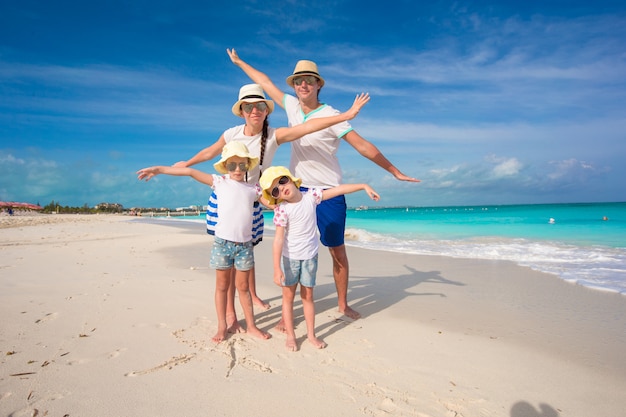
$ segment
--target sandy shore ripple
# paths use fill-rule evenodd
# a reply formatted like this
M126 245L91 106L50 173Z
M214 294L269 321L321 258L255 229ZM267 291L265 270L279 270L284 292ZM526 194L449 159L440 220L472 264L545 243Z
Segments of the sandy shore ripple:
M320 251L317 293L317 333L329 346L321 351L307 345L301 303L295 303L296 331L301 346L299 352L286 352L283 335L272 330L280 316L280 289L272 283L270 235L256 249L258 294L271 303L271 310L256 313L258 326L274 335L268 342L237 333L216 346L209 338L216 330L213 300L214 272L208 266L211 240L200 223L102 215L31 215L0 218L0 416L280 416L551 417L617 417L626 410L626 298L622 295L591 290L506 262L430 257L348 248L351 262L350 301L364 317L354 322L339 314L327 250Z

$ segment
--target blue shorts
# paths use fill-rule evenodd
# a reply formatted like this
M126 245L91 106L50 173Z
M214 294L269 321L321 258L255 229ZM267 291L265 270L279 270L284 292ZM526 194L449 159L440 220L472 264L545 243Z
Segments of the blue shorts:
M251 241L243 243L233 242L217 237L214 238L214 244L211 253L210 266L215 269L220 270L230 269L234 266L235 269L241 271L248 271L254 267L254 262L253 245Z
M325 200L318 205L316 210L317 216L317 224L320 235L320 240L323 245L327 247L335 247L344 245L344 241L346 221L347 206L344 194L331 199ZM309 188L301 187L301 191L307 191Z
M252 230L252 239L253 245L256 245L262 241L264 230L264 223L263 208L259 202L254 202L254 208ZM211 235L215 235L215 229L218 219L217 207L218 203L217 196L214 191L209 198L207 206L206 217L207 233Z
M314 258L307 260L295 260L282 256L282 268L284 275L284 279L283 286L293 286L299 283L303 286L308 287L314 287L316 283L316 275L318 264L318 257L317 254Z

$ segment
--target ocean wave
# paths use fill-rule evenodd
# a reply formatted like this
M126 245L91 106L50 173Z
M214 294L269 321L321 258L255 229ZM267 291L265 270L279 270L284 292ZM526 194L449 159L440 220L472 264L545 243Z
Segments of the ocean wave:
M626 251L622 248L615 248L592 246L578 246L548 241L537 241L519 238L515 239L496 237L483 237L453 240L437 239L399 239L389 235L378 234L359 229L349 228L346 232L346 245L371 249L425 255L447 256L457 258L500 260L511 261L538 271L555 275L566 281L591 288L626 294Z

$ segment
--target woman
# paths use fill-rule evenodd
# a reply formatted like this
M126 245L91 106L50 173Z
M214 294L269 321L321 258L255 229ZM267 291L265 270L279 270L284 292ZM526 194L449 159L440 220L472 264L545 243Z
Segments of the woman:
M270 128L268 118L274 108L274 102L265 98L263 90L259 84L249 84L241 87L237 101L232 107L233 114L244 119L245 123L226 130L215 143L199 152L187 161L178 162L173 166L180 167L188 167L214 158L219 155L226 143L233 141L243 142L249 150L250 154L259 157L260 163L249 172L246 179L247 183L258 183L263 168L271 166L273 158L278 146L284 143L293 141L305 135L354 118L360 110L369 100L369 95L361 94L356 97L353 106L347 112L327 117L321 118L293 127ZM235 332L243 331L237 322L234 306L234 285L230 286L229 293L229 302L227 316L229 331ZM262 207L257 204L253 222L253 243L257 244L261 241L263 233L263 218ZM214 234L214 226L218 220L216 214L217 198L213 192L209 200L209 210L207 210L207 233ZM249 274L249 288L253 303L266 310L270 308L269 304L260 299L256 293L255 272L254 267Z

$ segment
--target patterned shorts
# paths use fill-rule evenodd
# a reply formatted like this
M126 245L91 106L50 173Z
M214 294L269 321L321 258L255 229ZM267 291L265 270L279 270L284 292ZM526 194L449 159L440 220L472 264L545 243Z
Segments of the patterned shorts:
M210 265L212 268L220 270L229 269L233 267L237 270L242 271L248 271L254 267L254 262L253 245L251 241L243 243L233 242L217 237L214 238L214 244L211 253Z

